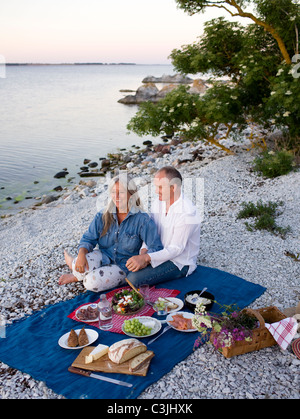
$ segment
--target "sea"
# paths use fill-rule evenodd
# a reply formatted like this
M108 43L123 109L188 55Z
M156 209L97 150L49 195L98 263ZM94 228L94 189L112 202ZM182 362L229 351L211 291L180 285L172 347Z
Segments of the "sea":
M144 141L149 139L154 143L160 142L161 138L154 138L149 136L139 137L133 133L129 133L126 127L128 123L138 110L138 105L119 104L117 100L128 94L119 90L135 90L142 85L142 80L149 75L157 77L167 74L175 74L172 65L104 65L87 65L6 65L5 76L0 78L1 111L0 116L0 215L15 212L36 202L34 198L49 194L55 186L67 186L69 178L74 178L73 182L79 181L78 174L85 158L97 163L109 153L116 152L121 148L130 149L134 146L141 146ZM55 179L54 174L66 168L69 174L66 178Z

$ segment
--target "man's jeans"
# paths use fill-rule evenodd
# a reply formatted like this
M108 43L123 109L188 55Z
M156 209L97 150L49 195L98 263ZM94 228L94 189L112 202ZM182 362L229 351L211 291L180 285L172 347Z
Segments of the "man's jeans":
M184 278L188 272L189 266L184 266L180 271L177 267L172 261L168 261L154 268L150 265L145 268L140 270L136 272L130 272L127 276L128 280L134 284L132 285L138 286L142 284L156 285L156 284L174 279Z

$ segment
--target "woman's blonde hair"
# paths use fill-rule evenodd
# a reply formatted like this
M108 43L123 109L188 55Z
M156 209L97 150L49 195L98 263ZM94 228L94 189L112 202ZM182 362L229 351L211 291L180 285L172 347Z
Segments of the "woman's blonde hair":
M143 207L137 191L137 187L133 179L126 173L120 174L114 177L111 181L108 190L109 196L109 200L106 208L102 216L103 224L103 230L100 237L102 237L107 233L111 225L115 222L115 219L112 213L116 213L116 206L111 198L111 194L113 186L117 183L121 183L130 195L128 202L128 207L129 211L134 208L139 211L143 211Z

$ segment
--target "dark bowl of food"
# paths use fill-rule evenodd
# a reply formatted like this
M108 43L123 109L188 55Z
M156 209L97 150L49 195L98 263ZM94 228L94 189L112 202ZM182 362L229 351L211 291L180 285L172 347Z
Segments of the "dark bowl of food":
M201 294L201 291L202 290L194 290L186 293L184 297L184 302L187 308L194 312L197 303L200 302L206 307L206 311L210 311L213 306L215 297L214 296L214 295L209 292L205 291ZM199 293L201 296L199 298Z
M116 293L115 293L113 297L111 302L114 313L120 315L129 316L137 313L142 310L145 304L144 298L141 297L136 291L125 289Z

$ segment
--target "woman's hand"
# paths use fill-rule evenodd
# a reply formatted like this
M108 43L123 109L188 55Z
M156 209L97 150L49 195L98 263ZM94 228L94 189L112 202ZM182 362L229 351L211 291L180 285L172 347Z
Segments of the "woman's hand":
M132 272L136 272L144 268L149 264L151 260L150 256L146 253L147 254L143 254L134 256L127 260L126 266L128 270Z
M84 272L89 270L88 262L86 256L86 255L88 252L88 250L84 248L80 248L79 251L75 265L75 270L80 273L84 273Z

